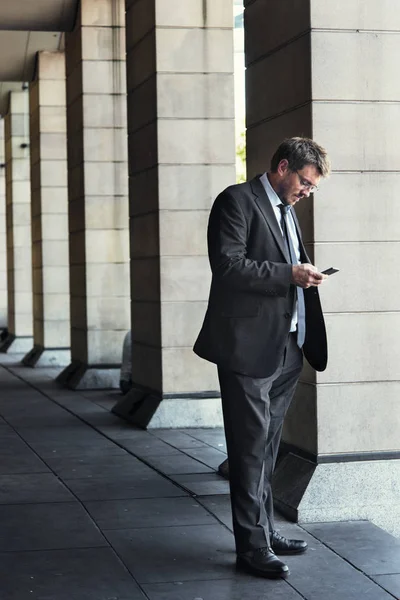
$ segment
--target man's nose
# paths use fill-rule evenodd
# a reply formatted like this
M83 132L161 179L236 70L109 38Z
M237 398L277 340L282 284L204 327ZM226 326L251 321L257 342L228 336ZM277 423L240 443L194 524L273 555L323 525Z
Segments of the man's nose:
M306 189L308 188L304 189L303 193L307 198L309 197L311 193L310 189Z

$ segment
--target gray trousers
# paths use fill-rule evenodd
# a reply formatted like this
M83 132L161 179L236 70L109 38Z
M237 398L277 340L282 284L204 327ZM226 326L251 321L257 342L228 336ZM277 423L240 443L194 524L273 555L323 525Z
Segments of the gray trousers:
M298 348L295 334L289 334L288 341L280 366L273 375L267 378L253 378L218 368L220 386L229 464L229 475L234 533L237 553L242 553L262 547L270 546L270 532L274 530L273 501L271 486L271 480L277 457L282 431L284 418L294 394L303 363L303 352Z

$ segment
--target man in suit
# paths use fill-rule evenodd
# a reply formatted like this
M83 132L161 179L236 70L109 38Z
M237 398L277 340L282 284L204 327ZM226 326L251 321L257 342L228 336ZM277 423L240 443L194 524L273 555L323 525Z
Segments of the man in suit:
M278 534L274 524L271 480L277 456L284 418L294 394L303 363L303 352L312 367L321 371L327 367L327 348L325 327L317 289L326 277L312 265L303 245L300 228L292 206L316 191L320 179L329 175L330 165L326 151L312 140L305 138L289 138L280 145L272 158L270 171L247 182L229 187L217 197L211 211L208 229L208 246L212 277L208 308L194 351L201 357L217 364L220 385L229 463L232 512L238 565L264 577L286 577L289 573L288 567L276 555L303 553L308 547L303 540L289 540Z

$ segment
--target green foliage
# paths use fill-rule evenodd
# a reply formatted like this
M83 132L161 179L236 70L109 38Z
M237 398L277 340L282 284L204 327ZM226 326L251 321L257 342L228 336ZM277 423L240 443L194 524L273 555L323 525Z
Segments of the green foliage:
M240 140L237 144L236 149L236 177L237 183L243 183L246 179L246 132L242 131L240 135Z

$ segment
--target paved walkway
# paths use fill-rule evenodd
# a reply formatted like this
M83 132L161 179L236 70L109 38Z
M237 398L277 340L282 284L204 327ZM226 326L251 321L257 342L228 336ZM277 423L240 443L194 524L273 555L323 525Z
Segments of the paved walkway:
M109 413L119 396L114 392L73 392L60 388L54 383L55 370L24 368L16 362L16 356L2 355L0 359L0 435L0 596L1 600L229 600L385 600L400 598L400 541L367 522L334 523L299 526L280 519L280 530L283 534L305 538L311 547L305 555L287 559L292 574L287 581L269 581L237 573L234 566L235 559L227 483L214 472L225 456L223 431L204 429L142 431L133 428Z

